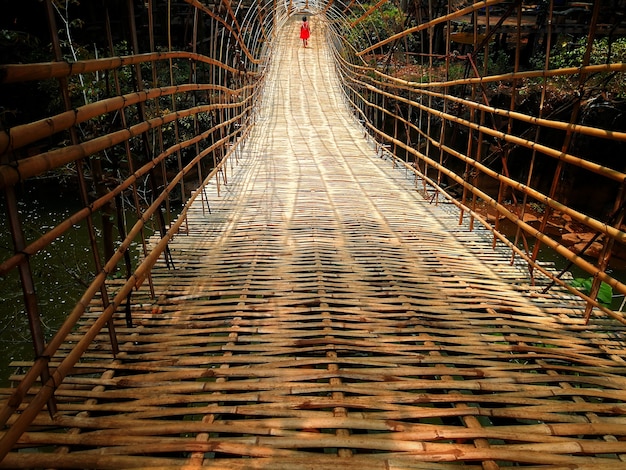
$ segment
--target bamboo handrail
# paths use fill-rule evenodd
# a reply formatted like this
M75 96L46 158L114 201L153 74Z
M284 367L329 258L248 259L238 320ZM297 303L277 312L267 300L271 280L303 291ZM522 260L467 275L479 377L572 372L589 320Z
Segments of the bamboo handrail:
M479 78L460 79L456 81L423 83L407 81L392 76L375 69L372 72L390 82L406 86L397 88L404 91L416 91L422 95L446 99L474 109L501 116L518 120L530 124L565 131L570 130L576 133L619 141L626 141L626 132L622 132L559 121L528 115L518 112L489 106L457 96L427 90L426 88L437 87L448 87L462 85L482 84L512 80L519 80L523 78L536 78L542 76L563 76L572 75L582 72L586 73L621 72L626 72L626 64L620 63L573 68L559 69L552 71L542 71L522 72ZM346 67L366 71L370 68L348 63L343 57L337 56L336 60ZM392 86L388 83L371 80L381 86ZM390 94L390 96L401 98L398 94Z
M191 205L213 182L217 191L237 180L231 169L256 122L256 107L261 101L277 23L285 25L295 6L255 2L235 7L223 0L221 11L197 0L184 0L196 16L203 11L214 57L182 51L160 52L82 61L0 65L0 85L95 73L133 66L136 92L116 96L0 131L0 187L12 191L21 184L72 162L87 167L111 156L115 185L85 199L85 206L32 241L16 245L16 251L0 261L0 278L38 254L79 223L100 213L157 169L165 176L150 189L151 199L142 206L135 197L137 220L98 267L84 292L0 409L0 467L69 467L151 467L207 465L208 452L236 455L237 459L216 460L215 465L245 467L245 457L280 458L281 468L290 468L288 459L300 459L308 446L340 448L332 461L320 452L315 465L343 459L356 469L360 464L379 469L423 462L482 462L484 468L497 468L497 461L573 467L615 457L616 468L624 463L624 428L615 416L604 421L597 416L620 415L626 381L619 377L617 340L604 350L605 333L626 324L626 315L600 304L595 293L583 294L511 240L475 208L478 198L494 213L594 278L626 296L626 285L605 268L608 254L596 265L549 233L536 228L502 201L504 190L521 194L571 218L603 238L606 248L617 242L626 246L626 230L560 201L556 195L493 166L487 159L513 147L545 155L547 161L571 165L597 175L604 184L624 185L626 171L582 158L577 150L558 143L547 145L512 133L513 123L624 143L626 132L536 116L451 94L454 88L562 76L579 77L584 92L583 77L593 73L626 74L624 63L514 73L422 83L395 78L378 66L365 66L366 55L396 40L504 1L488 0L425 22L358 52L337 33L358 25L387 0L381 0L354 21L346 14L354 2L313 5L312 11L336 16L329 34L335 41L335 66L348 104L382 157L391 158L433 203L440 196L470 216L469 232L476 219L529 268L559 284L558 295L547 297L546 303L563 301L574 293L599 313L588 331L583 319L561 307L556 315L549 305L541 315L530 313L530 336L519 338L518 324L526 320L526 304L510 305L507 298L478 298L467 310L481 310L472 320L482 328L465 346L456 344L445 357L429 318L442 312L437 297L420 331L423 305L402 291L387 304L377 284L370 316L384 312L382 331L416 327L414 337L386 339L385 347L403 343L407 348L390 377L377 371L396 358L390 355L368 356L380 331L365 324L354 334L357 353L338 354L346 336L335 338L327 320L339 317L330 299L343 300L330 290L303 307L307 314L320 312L324 339L331 347L321 356L315 349L320 332L304 331L301 337L279 339L298 355L273 355L258 338L267 330L278 338L285 330L277 287L263 314L254 305L248 312L254 321L240 328L240 309L265 298L264 284L257 298L248 295L252 282L245 278L231 325L219 317L217 334L202 332L199 338L213 348L203 359L184 352L173 367L164 358L145 365L113 360L108 377L92 373L108 360L89 351L112 326L121 306L130 302L153 271L174 240L172 262L184 227L204 221L205 213L191 211ZM177 218L152 238L152 247L133 268L127 258L125 280L110 280L139 236L179 187L184 204ZM174 344L197 345L196 324L180 338L165 339L162 316L150 310L138 321L157 322L155 353L131 344L128 355L157 356ZM116 399L124 393L142 403L131 417L107 418L104 430L81 434L53 432L52 426L75 430L96 429L91 411L120 409L129 405ZM79 141L76 131L82 123L113 120L115 112L129 113L122 127ZM207 83L174 84L172 69L176 60L192 62L190 77L203 64ZM163 392L162 411L145 411L144 386L166 380L176 384ZM496 344L506 342L493 358L481 357L477 366L459 352L492 342ZM72 131L72 145L47 151L30 148L36 142ZM298 413L277 418L258 414L270 397L279 396L278 404ZM542 337L548 344L537 346L534 339L543 322L576 327ZM16 452L19 447L60 445L67 447L54 455ZM92 382L97 380L106 403L81 399ZM166 301L176 309L196 293L181 289ZM490 337L491 320L513 319L499 338ZM170 129L183 118L194 118L193 136ZM418 417L441 419L438 425L412 423L404 417L419 407ZM527 404L547 424L522 425ZM507 132L484 123L486 114L508 119ZM64 398L60 413L41 413L54 395ZM168 62L171 82L165 87L158 83L157 67ZM445 382L445 394L429 392L432 382L421 376L436 376ZM211 278L206 292L227 297L232 293ZM258 345L261 354L235 358L234 349ZM535 290L513 278L523 298L542 296ZM497 186L498 198L476 182L482 176ZM201 410L189 410L186 396L201 395ZM446 125L462 131L462 144L449 140ZM463 64L467 55L433 54L428 55ZM141 68L151 67L152 89L144 89ZM565 365L555 352L570 340L578 346L567 350ZM442 186L445 178L464 195L456 198ZM207 129L200 132L197 117L209 113ZM150 16L150 50L155 50L154 18ZM349 410L372 408L381 420ZM305 390L318 394L304 404L298 396ZM519 365L513 351L522 350L529 362ZM204 420L175 421L172 417L202 415ZM480 143L488 136L496 143L483 153ZM358 395L375 384L379 391L366 398ZM162 111L162 97L170 97L172 111ZM349 432L349 428L370 432L367 440ZM222 413L243 416L228 423L218 415ZM197 176L198 186L187 199L187 189ZM203 433L208 439L188 439L189 432ZM153 413L150 430L140 415ZM500 426L495 420L521 420L516 424ZM201 44L194 24L193 51ZM122 335L136 334L128 320ZM476 279L459 279L460 290ZM126 382L142 389L120 391ZM391 310L401 310L401 318L392 320ZM91 253L99 254L99 246L92 240ZM451 426L446 420L457 420L466 426ZM97 299L113 289L112 299ZM597 358L586 352L598 345ZM285 299L299 307L300 297ZM71 380L74 372L82 375L76 384ZM102 349L116 351L113 341ZM228 391L234 404L223 402ZM354 279L370 279L358 271ZM488 426L477 418L494 419ZM417 124L413 111L425 120ZM452 316L446 307L441 318Z
M184 85L170 86L150 89L102 100L79 107L72 111L68 111L54 116L11 128L9 132L0 130L0 154L14 151L36 141L53 135L58 132L65 130L82 123L92 118L125 108L149 100L180 93L185 93L197 91L218 91L229 96L237 95L253 88L251 84L238 89L230 89L219 85L201 84L182 84Z
M132 126L127 129L118 131L75 145L54 150L17 161L10 165L0 165L0 188L5 186L14 185L21 181L32 177L43 172L51 170L106 149L140 135L150 129L172 122L177 119L203 112L208 112L214 109L235 108L240 104L208 105L202 105L163 115Z
M422 110L445 121L452 122L514 144L534 149L554 158L576 165L618 182L626 180L626 174L540 144L493 129L424 105L417 101L380 89L391 85L371 79L363 81L369 72L402 85L401 90L409 90L408 83L415 84L418 92L418 84L397 79L370 67L350 64L338 53L336 59L340 65L345 81L344 86L369 108L397 119L419 132L424 133L412 123L369 100L346 82L352 82L361 89L402 102ZM626 294L626 286L556 241L533 228L492 198L444 166L379 129L367 120L367 116L354 101L350 100L370 131L384 141L391 143L424 162L434 169L441 172L485 201L500 214L571 262L595 277L610 285L622 294ZM538 200L596 231L622 243L626 243L625 232L573 209L529 187L495 171L481 163L424 134L431 144L467 163L480 172ZM624 141L625 133L604 130L591 127L537 118L508 110L503 110L457 97L445 95L446 99L483 111L518 119L531 124L583 133L590 136ZM578 295L595 307L622 323L626 323L624 316L601 305L594 299L579 292L541 267L493 229L485 219L469 207L463 206L468 211L528 262L566 289ZM403 164L434 186L439 185L412 165ZM423 95L443 98L444 94L422 90ZM567 73L579 72L586 67L570 68ZM613 69L622 70L624 64L619 64ZM606 70L611 67L599 66L596 70ZM467 85L472 80L463 80ZM453 203L462 206L457 200ZM455 82L444 82L448 85Z
M186 93L216 91L229 98L217 103L195 106L150 119L90 140L23 159L0 165L0 172L8 176L4 184L11 185L73 161L79 161L150 130L181 118L222 109L239 109L238 113L184 142L178 142L137 169L112 190L68 218L0 265L1 276L6 274L24 259L39 252L77 223L97 212L178 150L189 147L239 122L232 133L225 133L193 158L168 184L143 213L118 246L114 254L96 275L83 295L10 398L0 412L0 421L5 423L16 409L47 363L47 358L52 357L83 314L94 297L103 287L108 275L113 271L151 216L157 212L172 190L203 158L232 141L236 144L228 149L220 163L204 181L214 178L225 168L231 154L254 122L250 120L251 111L262 87L262 75L253 71L245 71L245 77L249 84L234 89L218 84L184 84L143 90L85 105L75 110L16 127L0 134L0 148L3 154L11 153L40 139L52 136L94 118L154 99ZM53 373L50 379L11 429L2 436L0 459L12 446L19 435L47 401L46 396L52 396L57 385L78 360L103 326L109 325L113 314L134 289L138 288L148 274L152 265L167 248L167 243L183 223L187 205L175 224L171 226L156 247L134 271L112 301L104 306L105 312ZM153 53L64 63L26 64L0 66L0 83L10 83L37 80L110 70L150 62L183 59L211 65L235 76L241 76L242 72L216 59L193 53L176 51L165 53ZM200 188L192 196L188 204L202 192ZM230 97L244 97L233 102Z
M472 129L477 130L510 142L540 151L547 155L566 161L619 182L626 180L626 174L605 167L570 155L565 155L555 149L499 131L469 121L446 113L430 109L416 101L407 99L382 90L366 83L355 80L354 81L366 89L411 105L449 121L458 123ZM521 191L584 224L596 231L608 235L622 243L626 243L626 233L580 212L572 209L541 193L529 187L490 169L486 166L458 152L431 139L432 143L445 149L447 153L453 155L492 177L512 187ZM569 124L550 121L550 127L559 128L578 127ZM370 106L388 114L388 111L372 103L361 97ZM468 101L480 109L496 109ZM597 129L584 126L579 127L585 127L589 135L596 135L592 131ZM395 116L408 125L414 126L403 118ZM541 121L538 119L532 118L528 122ZM391 136L385 135L386 140L392 140ZM507 111L502 111L503 115L512 114ZM607 136L600 131L603 137ZM458 99L456 101L466 101Z
M429 108L417 102L386 92L364 82L359 84L367 89L412 105L425 110L429 113L445 120L463 125L468 128L479 131L510 143L521 146L535 149L550 157L567 162L579 167L601 175L618 182L626 180L626 173L608 168L604 166L561 151L533 141L505 133L504 131L499 131L444 112ZM565 124L564 129L570 129L575 126Z
M140 64L153 61L168 61L172 59L185 59L215 66L234 74L240 74L239 70L224 64L220 61L200 54L181 51L174 51L170 52L158 52L80 61L72 62L51 62L28 64L10 64L0 65L0 84L23 82L49 79L53 78L66 77L82 74L99 72L116 69L121 67ZM246 72L254 76L255 72Z
M255 58L252 54L247 46L243 41L240 35L235 32L231 25L226 22L219 16L214 13L211 9L207 7L197 0L183 0L187 3L210 16L224 26L233 36L242 49L244 53L253 64L261 64L264 60L261 58Z
M108 193L92 202L90 206L82 209L53 228L43 236L34 241L12 257L0 264L0 276L4 276L26 257L34 255L46 247L54 240L61 236L74 225L85 219L89 214L95 212L103 207L121 193L137 182L141 177L146 175L165 159L181 149L189 147L200 141L205 139L212 133L233 123L251 108L247 108L241 113L229 121L221 123L209 130L197 135L192 139L177 144L169 148L141 167ZM208 152L205 148L202 157L217 147L211 145ZM217 109L217 105L212 106Z
M561 77L570 76L575 76L581 74L610 73L608 72L626 72L626 63L617 63L581 66L579 67L567 67L555 69L526 71L522 72L514 72L496 75L492 75L437 82L437 81L425 83L414 82L408 81L387 75L377 70L372 72L378 75L384 75L388 80L409 85L416 88L448 88L453 86L479 84L509 81L533 78Z
M375 11L382 5L388 2L388 0L380 0L375 4L374 4L365 12L358 18L353 21L350 25L350 29L355 27L366 19Z

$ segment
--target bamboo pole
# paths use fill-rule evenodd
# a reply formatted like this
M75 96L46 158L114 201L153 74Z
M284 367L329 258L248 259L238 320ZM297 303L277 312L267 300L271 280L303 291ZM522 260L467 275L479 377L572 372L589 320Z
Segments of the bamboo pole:
M91 253L93 259L95 271L100 273L102 265L100 253L92 216L89 212L86 218L85 218ZM58 62L62 60L62 55L56 22L52 5L51 0L46 0L46 7L48 15L48 21L52 38L54 58ZM74 161L78 177L78 182L80 199L84 207L89 207L89 197L83 167L84 161L82 157ZM58 77L61 91L63 104L66 111L70 110L72 106L68 85L66 77ZM113 353L114 355L119 352L114 323L111 320L108 324L109 335ZM103 282L100 287L101 301L105 309L109 303L109 297L106 284ZM70 138L73 145L77 145L79 141L76 127L70 127Z
M50 357L44 355L45 345L45 337L43 331L36 291L29 259L23 256L18 265L20 280L22 287L25 308L28 320L35 360L40 360L44 363L40 374L42 383L46 383L50 377L49 361ZM25 246L25 242L17 205L17 201L13 187L7 187L4 191L6 202L7 215L15 252L20 253ZM57 410L56 403L53 396L48 401L49 414L54 415Z
M239 103L229 103L221 105L203 105L181 111L169 113L162 116L153 118L132 126L127 129L116 131L104 136L98 137L88 141L68 147L58 149L23 159L10 166L0 166L0 187L15 185L18 182L93 154L141 135L152 128L169 123L182 117L191 116L195 113L206 112L214 109L218 110L222 107L238 107Z
M237 70L217 60L202 55L181 51L175 51L170 53L166 52L135 54L128 56L104 58L100 59L83 60L74 62L51 62L28 64L14 64L0 65L0 83L12 83L41 80L64 77L97 72L142 64L146 62L157 61L168 61L172 59L185 59L201 63L206 63L226 70L232 73L237 73Z
M52 377L31 402L11 428L0 440L0 460L8 453L19 437L53 393L55 383L61 383L63 379L80 358L104 325L109 322L117 308L133 289L139 287L167 246L169 241L178 231L188 209L200 192L196 190L185 206L176 222L172 224L153 249L137 268L133 274L118 291L114 299L83 336L73 349L57 367ZM116 253L96 276L77 305L73 309L67 319L48 344L43 356L52 357L84 312L91 299L105 281L108 274L114 268L144 224L144 220L139 220L133 227L124 241L119 246ZM3 426L22 401L25 394L45 365L43 361L37 360L12 395L7 405L0 409L0 422ZM198 160L214 150L209 148L199 155L186 166L183 173L178 174L145 212L148 217L157 211L169 191L178 184L184 173L189 172ZM218 167L207 176L205 182L216 176L220 168ZM222 145L228 141L229 135L213 145ZM228 153L219 165L226 165Z
M217 22L223 25L226 29L232 36L237 42L246 56L247 56L251 63L258 65L262 63L262 59L258 59L254 57L247 46L244 42L240 35L234 30L232 26L223 19L215 14L212 10L208 8L204 5L198 0L183 0L187 3L191 5L199 10L204 12Z
M384 78L386 82L398 83L398 85L405 85L407 90L417 91L426 95L443 99L444 97L453 102L492 114L508 118L512 118L528 124L564 131L569 131L590 136L621 141L626 141L626 132L622 132L596 128L569 122L557 121L502 109L489 106L449 94L438 93L425 90L419 90L422 84L401 80L391 76L385 75L378 71L372 70L375 74ZM476 84L475 79L461 79L455 81L445 82L445 87ZM533 78L547 78L552 72L564 69L555 69L533 73ZM572 74L577 73L582 69L590 73L602 73L597 70L592 71L596 66L572 68ZM522 80L524 73L512 73L505 76L510 80ZM501 80L492 80L493 76L483 77L480 81L484 83ZM368 70L358 66L351 66L357 70ZM383 86L383 82L373 82ZM390 83L385 83L386 87L390 87ZM598 66L604 70L606 66ZM339 56L338 60L345 60ZM360 75L365 78L366 73ZM622 68L626 71L626 65Z
M3 153L14 151L38 140L48 137L99 116L117 111L124 110L133 105L166 96L171 96L181 93L191 93L199 91L218 91L229 96L236 96L252 86L247 85L239 89L232 90L221 86L206 84L184 84L180 85L169 86L135 92L86 104L75 109L33 122L12 127L10 132L0 130L0 147Z

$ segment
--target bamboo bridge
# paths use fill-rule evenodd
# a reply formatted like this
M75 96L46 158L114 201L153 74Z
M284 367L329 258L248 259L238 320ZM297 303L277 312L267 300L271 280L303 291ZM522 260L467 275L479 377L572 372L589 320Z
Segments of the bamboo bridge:
M585 152L602 142L624 150L626 128L606 128L590 120L589 102L609 114L611 83L624 82L625 63L586 63L574 67L531 69L521 66L521 45L530 26L519 28L512 70L493 74L477 66L503 21L488 18L491 6L502 7L508 23L524 21L525 2L449 2L439 17L418 1L412 14L421 21L388 38L377 37L367 20L384 6L341 2L268 4L180 2L190 26L174 40L175 11L169 2L103 2L104 39L114 49L113 7L129 31L130 53L64 61L56 21L72 14L48 0L44 9L52 31L53 61L0 65L0 88L13 95L55 82L64 110L10 126L0 132L0 183L13 250L0 258L0 276L21 285L36 357L14 359L10 386L0 390L0 468L179 469L446 469L451 468L626 469L626 320L619 307L601 300L607 286L619 301L626 289L612 267L626 239L624 169ZM33 271L74 229L86 231L94 269L86 290L48 336ZM64 168L73 168L82 208L34 238L24 234L23 187ZM611 205L608 216L568 201L562 186L578 170ZM473 51L452 50L455 20L483 14L475 29ZM556 82L565 91L565 82L577 84L565 114L551 113L545 96ZM602 21L602 2L594 3L584 37L589 51ZM536 86L542 101L535 114L522 106L518 95ZM306 49L298 38L301 15L309 16L313 35ZM419 38L422 52L411 58L397 48ZM166 35L159 36L159 22L157 5L169 10ZM362 29L370 42L360 50L347 40ZM571 269L589 276L587 291L573 282ZM493 88L507 89L513 98L503 105ZM557 217L578 230L558 234ZM451 77L456 63L467 67L464 76ZM98 92L77 83L107 86ZM540 259L545 250L553 254L551 263ZM551 1L545 25L556 10ZM439 33L445 51L435 50ZM551 51L549 28L543 40ZM130 256L135 243L141 256ZM165 37L166 49L154 46Z

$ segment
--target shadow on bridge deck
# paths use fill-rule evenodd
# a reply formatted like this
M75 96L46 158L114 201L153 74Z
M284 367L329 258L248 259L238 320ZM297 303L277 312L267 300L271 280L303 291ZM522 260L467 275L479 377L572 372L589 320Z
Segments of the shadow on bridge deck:
M215 185L206 188L211 213L199 202L188 214L187 233L180 233L170 245L175 269L158 264L153 273L158 303L142 290L134 296L134 329L118 324L121 353L113 361L105 334L56 392L60 410L54 420L42 412L0 467L95 468L254 468L289 469L349 468L371 469L485 468L520 464L529 468L624 468L626 445L624 347L616 325L603 318L584 326L579 301L557 291L544 296L529 284L523 268L510 262L510 252L492 248L488 232L467 228L452 205L427 202L413 189L414 179L381 157L343 105L324 39L324 26L314 20L310 48L302 48L292 22L273 58L272 73L255 129L218 196ZM21 448L57 448L57 453L17 452Z

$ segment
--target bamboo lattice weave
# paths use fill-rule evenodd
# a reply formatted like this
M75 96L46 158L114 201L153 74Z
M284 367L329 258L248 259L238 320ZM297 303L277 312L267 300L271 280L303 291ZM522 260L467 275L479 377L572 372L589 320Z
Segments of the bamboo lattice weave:
M106 333L56 391L59 412L54 421L43 411L0 467L90 468L365 469L499 468L517 464L525 468L626 468L626 369L622 328L604 316L584 326L580 301L556 291L545 294L529 286L523 266L510 263L510 253L493 247L486 232L459 224L459 215L450 204L435 205L419 196L406 173L380 157L346 110L333 76L322 26L313 22L311 46L305 50L298 42L295 22L277 49L257 125L218 196L214 184L205 189L212 213L204 212L199 200L188 215L188 233L180 233L171 244L175 270L160 262L152 273L158 300L152 300L145 286L133 297L135 328L126 328L120 314L116 327L122 352L112 360ZM18 452L32 447L57 448L57 453ZM100 313L94 307L82 329ZM80 340L80 328L71 340Z

